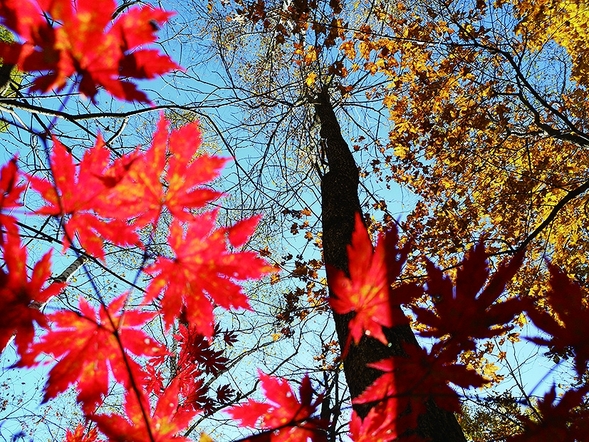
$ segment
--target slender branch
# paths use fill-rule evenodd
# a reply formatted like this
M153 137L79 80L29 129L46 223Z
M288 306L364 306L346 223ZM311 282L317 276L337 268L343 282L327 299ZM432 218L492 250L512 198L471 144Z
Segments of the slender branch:
M566 204L589 190L589 180L567 193L553 208L549 214L540 225L538 225L534 231L530 234L521 242L517 248L493 253L488 256L494 256L506 254L516 254L524 250L535 238L539 236L546 227L552 223L560 211Z
M145 292L145 289L141 287L126 279L110 269L99 261L94 259L88 255L82 250L70 244L70 248L79 256L84 256L89 259L103 270L118 279L122 282L128 285L141 292ZM16 224L21 227L32 232L41 237L45 240L49 242L59 244L63 244L62 242L43 232L35 228L25 224L18 221L17 220Z

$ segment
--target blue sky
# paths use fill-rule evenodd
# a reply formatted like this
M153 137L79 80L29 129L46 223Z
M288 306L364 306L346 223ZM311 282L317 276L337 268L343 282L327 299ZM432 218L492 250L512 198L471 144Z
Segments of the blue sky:
M233 385L241 385L244 392L254 384L257 368L261 366L271 370L279 366L284 359L290 360L277 373L297 372L296 376L302 377L301 367L314 368L313 358L317 348L332 332L327 314L311 316L293 338L282 337L275 342L272 336L273 328L258 317L246 312L221 316L221 322L226 328L239 327L249 330L249 334L241 339L239 348L232 350L232 356L237 357L246 353L248 346L267 343L266 351L245 356L234 366ZM167 102L180 104L209 103L210 107L202 106L200 112L214 114L218 121L238 120L241 116L237 100L232 104L217 86L227 84L220 73L222 67L217 60L209 59L206 51L206 40L194 41L194 47L187 46L190 41L188 33L182 33L182 24L176 21L176 37L166 42L165 47L173 58L190 69L186 75L168 76L164 79L140 84ZM522 370L520 378L529 394L540 381L533 394L541 394L555 381L561 378L560 372L551 373L551 364L541 356L541 348L522 342L513 346L508 345L508 359L511 364L527 361ZM13 397L27 397L27 407L14 406L0 413L15 413L17 407L25 414L43 414L47 409L38 405L46 367L30 371L2 371L0 381L10 386L5 391ZM219 186L235 190L244 176L239 167L259 164L261 154L245 133L239 136L239 145L225 146L206 133L210 148L218 150L223 156L234 155L235 161L229 164ZM24 131L19 132L11 130L11 134L1 134L0 162L4 163L15 153L30 166L44 157L37 142ZM417 200L410 192L397 186L389 190L380 182L368 181L364 184L375 193L387 201L391 213L400 218L411 210ZM158 112L151 112L130 121L123 133L127 136L117 139L117 148L130 149L144 143ZM93 137L99 130L107 136L112 135L123 126L122 118L91 123L91 134L86 134L71 122L57 121L58 132L71 137L75 134L86 141L84 147L92 146ZM279 285L271 287L253 284L250 288L254 308L264 315L263 319L267 321L275 311L271 297L291 287ZM120 112L131 110L134 106L113 101L101 93L97 107L85 100L70 100L66 108L73 113L97 112L110 108ZM287 233L283 238L259 238L277 249L277 253L303 250L305 257L316 256L317 251L300 236L291 236ZM233 206L237 201L256 202L256 197L245 192L228 197L227 214L249 215L249 207ZM302 209L307 206L317 215L320 211L317 195L309 185L307 193L299 194L293 208ZM72 410L70 394L65 400L51 401L48 416L66 412L66 421ZM63 431L61 421L56 417L47 417L48 425L38 425L37 436ZM59 273L75 259L75 254L61 255L60 248L53 253L55 274ZM45 242L31 243L30 255L33 260L39 259L51 246ZM18 420L0 426L0 434L7 439L20 432ZM202 428L222 435L226 430L222 416ZM91 289L83 274L78 274L75 282L77 293L90 293ZM41 129L28 112L16 112L24 124ZM9 367L14 361L14 352L8 348L1 357L2 367ZM60 101L53 98L38 100L45 106L58 110L61 106ZM120 262L112 260L111 269L128 273L128 278L134 279L133 272L122 267ZM19 212L18 217L24 222L40 226L42 221ZM368 127L372 115L358 112L353 117ZM100 287L107 289L114 283L102 272ZM529 324L522 335L534 335L538 332ZM359 136L357 132L342 125L349 137ZM371 156L361 151L356 157L359 162ZM28 192L27 201L33 205L39 202ZM516 383L512 380L500 388L512 388ZM270 180L264 184L271 190L274 184ZM285 178L276 174L276 180ZM296 157L284 160L297 161ZM179 4L171 1L171 7ZM203 127L207 127L207 122L203 120ZM48 122L52 117L43 117ZM298 346L299 337L303 344ZM82 148L76 147L78 154Z

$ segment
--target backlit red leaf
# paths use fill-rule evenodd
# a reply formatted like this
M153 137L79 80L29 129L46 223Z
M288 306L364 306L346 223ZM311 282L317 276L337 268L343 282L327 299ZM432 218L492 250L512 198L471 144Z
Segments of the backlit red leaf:
M0 245L4 240L5 232L16 236L18 233L18 229L16 225L16 218L8 214L12 209L22 206L18 201L24 188L22 185L17 185L18 177L18 170L15 157L4 166L0 172Z
M51 169L55 185L49 181L32 176L28 177L33 188L40 193L47 204L36 211L40 214L58 216L66 218L63 242L65 250L75 237L86 251L96 257L104 259L103 238L119 245L139 245L139 238L134 228L130 226L126 220L108 219L98 217L93 209L103 206L109 187L103 176L107 171L109 164L109 151L105 148L103 139L99 136L94 147L87 150L79 166L75 165L72 156L57 139L53 139L53 149L51 157ZM117 216L116 207L112 207L107 211L112 216Z
M355 442L387 442L394 441L408 429L405 422L407 420L399 417L401 410L393 409L391 407L397 404L393 401L388 401L377 405L370 410L365 418L361 419L357 413L353 410L350 425L350 437Z
M398 308L392 308L392 301L396 307L410 300L414 293L414 287L408 285L399 287L392 292L391 285L398 276L407 254L407 249L397 249L397 236L395 231L389 232L386 237L381 237L374 251L369 237L360 215L356 213L356 221L351 243L348 248L350 279L343 271L333 268L328 268L328 277L331 291L330 304L336 313L343 314L356 312L349 324L350 334L344 350L344 355L352 339L357 344L365 333L387 344L382 328L407 323L406 319Z
M160 397L152 414L149 409L149 401L143 396L140 403L133 391L127 391L125 406L126 419L117 414L90 415L90 419L96 422L99 430L105 434L110 441L141 442L147 441L158 442L166 442L171 441L178 442L190 440L179 435L189 424L197 412L178 409L178 382L172 382L165 390L164 394ZM147 415L147 422L144 412L145 410Z
M35 356L41 353L53 355L58 363L51 369L45 389L44 401L54 398L58 394L66 390L72 383L77 382L78 398L87 412L92 412L108 392L109 382L109 367L115 379L126 387L130 386L130 369L135 380L141 380L143 376L140 366L126 352L139 356L151 356L165 354L166 350L141 330L142 325L154 317L156 313L133 310L124 311L124 304L127 297L123 295L115 299L107 308L101 308L98 313L82 298L79 304L80 313L69 311L59 311L47 317L52 323L52 327L42 338L40 342L33 344L30 356L25 365L31 365ZM120 346L127 350L124 354Z
M260 371L259 376L266 398L266 402L259 402L249 398L246 404L233 407L227 411L233 418L241 422L241 426L252 427L257 427L265 430L276 429L277 431L272 432L269 440L273 442L317 441L326 441L325 429L326 423L312 416L322 399L321 395L313 401L313 391L310 380L306 375L300 386L298 399L289 385L285 380L267 375Z
M232 228L228 233L228 238L230 243L235 247L240 247L244 245L250 238L253 234L261 218L262 217L258 215L242 220L235 224Z
M117 186L112 189L108 196L111 206L116 207L118 217L139 217L136 222L141 225L148 223L157 223L160 215L166 207L177 220L191 221L195 216L189 211L201 208L206 204L220 197L220 193L202 185L216 178L226 162L225 159L199 152L202 138L198 123L189 124L179 129L170 131L168 121L162 117L158 124L151 146L145 153L136 152L124 163L129 165Z
M248 301L237 282L249 279L258 279L273 269L254 252L246 251L231 253L227 248L227 235L231 235L232 227L215 229L217 212L208 212L195 217L193 221L183 224L175 220L170 227L168 242L174 254L172 258L161 257L146 271L154 276L147 290L145 302L149 302L163 292L161 302L164 319L168 326L172 324L176 317L184 310L186 320L198 332L206 336L213 336L213 303L224 308L249 308Z
M111 21L117 6L115 0L54 0L49 2L44 0L5 0L0 7L0 14L6 27L21 37L23 43L0 42L0 55L5 62L17 65L22 71L41 73L33 82L32 89L45 92L51 89L61 90L65 87L67 80L75 74L79 76L79 91L93 100L100 86L117 98L133 101L149 102L145 94L125 78L151 79L179 67L166 56L153 49L137 48L154 42L156 26L166 22L171 14L159 9L149 7L135 8L125 12L111 25Z
M30 279L27 274L27 256L26 249L20 245L20 237L9 234L3 246L3 260L6 265L5 269L0 269L0 309L2 316L0 323L0 352L4 349L13 335L15 335L15 341L19 354L23 357L33 340L35 333L34 322L43 326L47 325L46 317L40 310L41 305L60 292L65 284L52 283L44 288L51 273L50 253L45 254L40 261L36 263Z
M98 437L98 433L96 428L93 428L87 431L84 425L79 424L73 432L68 429L66 433L65 442L96 442Z

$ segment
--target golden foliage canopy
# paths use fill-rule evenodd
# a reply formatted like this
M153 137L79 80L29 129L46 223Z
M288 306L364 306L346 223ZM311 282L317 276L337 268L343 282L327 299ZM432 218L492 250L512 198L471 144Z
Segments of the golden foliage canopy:
M350 35L339 47L351 66L359 66L372 75L385 76L388 80L370 91L371 97L380 97L388 108L392 126L387 144L379 149L388 168L379 167L377 174L406 184L422 199L405 224L407 232L415 237L423 252L437 257L443 265L452 266L467 248L483 237L494 254L501 255L527 248L527 263L513 287L517 294L530 293L536 297L543 293L546 280L543 258L548 257L582 282L587 280L588 220L588 197L589 135L587 131L587 42L588 5L582 1L480 1L474 2L399 2L394 7L373 3L372 20Z

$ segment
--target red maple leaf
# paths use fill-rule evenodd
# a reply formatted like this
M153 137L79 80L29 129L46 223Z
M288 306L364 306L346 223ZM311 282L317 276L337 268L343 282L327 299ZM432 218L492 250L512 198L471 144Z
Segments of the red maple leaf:
M455 284L439 269L431 262L427 263L428 280L426 292L433 298L435 306L433 310L420 307L413 307L417 321L428 326L429 330L419 333L423 336L443 339L445 350L449 359L451 353L457 356L460 351L474 349L476 339L490 338L503 333L511 327L507 323L524 308L521 301L515 298L502 302L496 302L507 284L519 269L523 256L521 253L508 262L504 262L488 281L489 274L484 247L481 243L468 253L458 270Z
M154 317L157 313L132 310L124 311L127 295L120 295L107 307L101 307L97 313L84 299L80 299L79 306L80 313L69 311L59 311L47 317L52 323L52 328L42 337L41 341L32 345L27 360L21 365L32 366L37 355L44 353L52 355L59 361L51 370L45 387L44 402L66 390L69 385L77 381L78 398L86 412L92 412L108 392L109 380L109 365L115 379L126 387L130 387L130 375L137 381L142 381L143 376L140 366L121 350L121 346L136 356L151 356L165 354L165 348L141 331L141 326Z
M181 367L187 367L194 366L195 369L202 367L202 371L206 374L211 374L215 376L221 371L226 368L226 363L230 360L223 356L223 351L214 349L208 339L203 335L197 332L195 328L190 329L184 325L180 325L178 334L174 336L181 348L178 358L178 365Z
M84 425L80 424L76 427L73 433L68 429L65 438L65 442L98 442L98 432L96 428L93 428L87 431Z
M139 245L139 238L135 231L125 219L116 219L106 220L97 216L93 209L103 207L108 188L105 184L104 175L109 164L109 151L105 148L102 138L99 136L94 147L87 150L78 168L74 164L72 156L57 139L53 139L53 149L51 157L51 170L55 181L55 185L48 181L34 176L29 176L29 180L33 188L41 194L47 205L38 209L36 213L48 215L67 217L63 242L65 250L76 236L87 253L104 260L103 238L120 245ZM110 215L116 215L116 207L110 206ZM114 178L115 182L122 178Z
M259 376L266 398L266 402L259 402L249 398L247 403L230 408L227 412L235 419L241 422L241 426L250 427L256 427L266 430L274 430L269 439L273 442L289 442L313 440L314 441L326 441L326 422L312 416L322 399L320 394L313 402L313 390L310 379L306 375L302 382L299 391L300 401L296 396L290 386L285 380L265 374L259 370Z
M6 213L6 211L21 206L18 201L25 186L17 186L18 174L18 170L15 157L4 166L0 172L0 245L4 240L4 229L8 234L17 235L18 231L16 224L16 218Z
M193 376L179 376L177 381L181 384L180 389L180 393L185 399L182 405L183 409L199 411L209 415L214 409L214 400L208 395L211 393L210 388L205 382L204 378L196 377L201 373L197 371Z
M391 285L399 275L408 252L408 247L397 249L397 234L394 230L380 238L374 251L369 237L360 215L356 214L355 227L348 250L350 278L340 269L328 268L331 293L329 301L334 311L340 314L356 312L349 324L350 333L344 349L346 355L351 339L357 344L365 333L387 344L387 340L382 331L382 327L390 327L408 322L397 305L408 302L415 293L415 285L405 285L392 290ZM394 301L395 308L391 308Z
M236 394L235 390L228 384L224 384L217 387L216 392L216 400L221 403L227 403L231 402L234 398Z
M19 236L9 234L3 246L3 259L6 264L6 272L0 268L0 310L2 314L2 321L0 321L0 352L5 348L11 337L15 335L15 342L19 354L23 357L33 340L35 333L34 322L42 326L47 326L46 316L40 311L40 306L59 293L63 288L65 284L53 283L42 289L51 274L50 253L45 254L41 260L35 264L30 281L27 275L27 253L25 248L21 246Z
M441 407L447 410L456 412L460 412L460 403L457 393L447 384L450 382L462 388L477 387L484 385L487 381L474 371L463 365L446 362L436 354L428 353L421 348L413 345L404 345L406 356L397 356L382 360L367 366L386 372L372 384L360 395L352 401L358 404L385 401L390 401L387 409L391 410L406 411L410 405L412 414L416 417L425 411L425 405L428 399L432 398Z
M401 440L404 442L423 442L423 439L416 436L408 436L405 432L413 427L413 421L410 415L405 414L400 417L401 411L407 411L394 408L397 404L393 401L389 400L390 401L382 402L371 408L365 418L361 419L357 413L353 410L350 425L350 437L355 442L389 442L394 441L403 436Z
M23 43L0 42L0 55L4 62L18 65L19 69L26 72L42 72L34 81L32 89L44 92L51 89L62 90L65 86L68 78L77 73L79 77L79 91L94 100L98 87L103 87L115 97L131 101L149 102L145 94L137 89L136 85L122 78L152 79L178 67L169 57L153 49L145 49L141 47L155 41L155 31L170 18L170 13L151 7L133 8L123 14L111 25L111 21L117 6L115 0L54 0L50 2L38 0L5 0L0 3L0 15L3 19L3 25L20 36Z
M151 302L163 291L161 303L164 320L169 327L182 311L185 318L196 331L208 337L213 336L213 323L214 319L212 302L224 308L250 308L246 297L236 281L250 279L258 279L265 274L274 270L255 253L250 251L232 252L227 248L227 240L236 237L242 239L242 230L251 234L252 225L248 223L239 223L232 227L215 229L217 211L202 214L185 224L175 221L171 224L168 242L175 256L173 258L159 257L155 264L145 270L155 276L148 287L144 303Z
M179 409L178 404L178 397L179 383L174 380L165 390L164 394L159 398L153 414L149 413L149 402L144 395L140 404L133 391L127 391L125 406L126 419L116 414L90 415L90 419L96 422L99 430L107 436L109 441L118 442L141 442L150 441L154 442L187 441L190 439L177 435L189 425L196 412Z
M214 403L209 395L210 391L205 385L204 380L199 376L209 374L215 376L226 368L227 358L223 356L223 352L213 349L208 339L194 329L181 324L178 333L174 337L178 342L180 349L178 354L174 376L179 383L181 396L186 398L182 406L196 409L207 413L212 411Z
M571 348L575 355L575 368L580 376L584 375L589 357L589 344L586 336L589 319L589 310L586 306L585 300L587 296L584 290L575 282L568 278L568 276L554 265L549 264L551 289L546 295L551 308L561 322L557 322L549 313L532 308L528 309L528 315L537 327L553 337L547 339L538 337L528 338L534 343L551 347L551 351L565 353Z
M165 390L164 383L165 385L165 380L162 368L166 367L166 360L164 356L156 356L148 359L144 367L143 387L147 394L153 394L159 397Z
M238 339L235 332L230 330L225 330L227 331L223 331L223 339L226 344L232 347L238 340Z
M140 225L157 222L164 207L178 220L191 220L195 217L188 211L202 207L207 203L220 197L222 194L201 185L216 178L227 160L222 158L198 153L202 138L198 123L189 124L179 129L169 132L169 123L163 116L159 122L150 147L145 153L136 152L125 161L129 165L117 186L114 186L108 196L109 205L102 212L113 210L109 207L115 207L119 218L140 216L135 223ZM114 175L122 175L115 171Z

